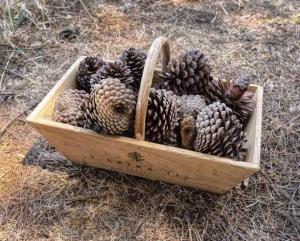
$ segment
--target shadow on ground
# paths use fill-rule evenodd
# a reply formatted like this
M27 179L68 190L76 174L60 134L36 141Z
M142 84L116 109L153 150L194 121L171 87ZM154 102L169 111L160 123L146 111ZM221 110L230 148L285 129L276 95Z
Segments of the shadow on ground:
M223 203L224 196L206 193L197 190L145 179L128 175L86 166L75 164L65 158L60 154L43 139L40 137L28 152L22 162L23 165L32 166L43 169L45 185L49 185L49 189L46 194L41 191L39 197L29 201L33 207L39 205L47 218L37 219L36 225L43 225L48 220L54 227L56 222L65 224L69 233L73 238L80 234L77 229L83 230L86 222L93 223L93 232L82 238L94 238L95 232L104 232L103 228L112 235L116 235L123 240L131 239L138 235L141 228L148 229L152 229L154 225L170 225L170 230L174 225L179 227L184 234L195 225L203 224L204 220L210 219L214 212L216 207ZM65 174L70 185L64 186L58 178L55 184L50 181L46 184L49 177L49 173L56 173L60 176ZM60 190L58 195L54 195L49 190L54 190L58 188ZM52 209L46 209L49 202L58 204L56 206L51 205ZM41 236L50 237L48 232L42 232ZM93 212L92 216L88 207L93 207ZM73 219L74 215L78 217L78 223ZM33 209L28 207L27 210Z

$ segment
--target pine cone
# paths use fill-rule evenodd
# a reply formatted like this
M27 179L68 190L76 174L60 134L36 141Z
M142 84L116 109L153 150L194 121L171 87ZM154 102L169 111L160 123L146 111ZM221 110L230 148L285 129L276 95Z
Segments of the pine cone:
M166 142L169 138L175 127L177 116L176 98L172 92L164 90L157 90L153 88L150 91L148 102L148 106L146 120L146 139L153 142L162 143Z
M196 121L194 117L190 115L188 116L184 116L180 122L180 139L181 147L186 149L193 150L193 145L196 135Z
M76 126L84 127L85 120L85 113L83 108L84 104L89 98L89 94L87 94L84 90L70 89L69 89L60 94L56 101L53 114L53 119L58 122L66 123L71 125Z
M174 146L182 147L188 149L192 149L192 146L185 144L190 142L192 138L188 132L193 131L193 128L188 126L193 123L195 126L195 121L197 117L199 111L206 106L204 97L200 95L183 95L181 96L176 96L177 114L177 118L175 127L174 132L171 136L167 142L167 144ZM189 139L189 141L186 140Z
M206 106L205 99L203 96L199 95L183 95L177 97L177 104L179 111L179 118L183 118L185 116L191 116L195 118L196 120L197 115L200 110Z
M139 89L142 76L146 59L147 55L144 51L134 48L130 48L126 50L125 50L119 59L129 68L134 79L134 81L132 84L133 88L137 90Z
M86 105L87 111L87 118L89 121L89 126L94 129L102 130L104 133L113 134L123 134L129 131L129 129L133 126L133 122L135 114L136 102L136 94L118 79L108 78L101 81L100 84L95 85L91 93L90 99Z
M176 129L180 130L179 129L179 123L176 123L175 126L174 131L170 133L170 134L167 139L163 142L162 143L162 144L175 147L179 147L180 145L180 138L178 134L179 133Z
M252 98L254 94L246 89L250 83L248 76L242 76L233 82L228 80L225 82L218 79L215 79L206 86L204 94L206 99L209 104L215 101L220 101L224 103L233 110L234 115L242 122L243 126L245 126L250 118L255 106L255 104Z
M250 83L250 77L246 75L242 75L231 83L230 84L225 93L225 96L230 99L233 100L239 100L247 90L248 87Z
M173 91L176 95L191 94L204 94L204 87L211 79L210 75L211 69L208 64L208 60L200 50L194 49L187 52L180 57L178 61L173 60L168 66L166 71L160 74L161 82L158 86L160 88L169 90Z
M184 95L180 96L176 96L177 114L176 124L173 132L165 144L169 145L174 146L182 147L188 149L193 149L193 146L186 144L191 142L193 135L191 132L194 133L194 129L191 125L195 126L195 122L197 115L200 110L206 106L204 97L200 95Z
M124 84L128 87L133 86L134 84L134 79L131 74L130 69L121 62L117 61L113 63L109 63L103 66L93 75L92 74L91 83L92 87L100 83L103 79L112 78L118 79Z
M80 64L78 70L76 74L76 80L80 88L84 89L85 91L89 93L91 88L91 82L90 84L91 78L91 76L96 73L96 71L102 67L105 63L101 58L97 57L86 57Z
M246 136L242 129L242 125L233 113L232 110L223 103L218 102L214 102L201 110L197 117L196 128L197 136L194 144L194 148L196 151L219 156L232 158L235 159L240 160L241 156L241 152L243 145L246 141Z

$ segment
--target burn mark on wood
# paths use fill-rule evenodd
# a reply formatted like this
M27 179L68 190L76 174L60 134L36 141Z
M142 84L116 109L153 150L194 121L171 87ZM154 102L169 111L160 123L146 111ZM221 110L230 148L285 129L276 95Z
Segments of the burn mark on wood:
M141 162L144 161L144 158L140 153L136 152L129 152L127 156L131 159L137 162Z

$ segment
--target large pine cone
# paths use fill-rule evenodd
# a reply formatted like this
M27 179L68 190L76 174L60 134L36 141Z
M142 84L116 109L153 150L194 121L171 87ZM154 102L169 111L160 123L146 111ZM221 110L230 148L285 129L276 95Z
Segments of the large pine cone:
M129 131L129 130L133 125L135 115L136 101L136 96L132 89L127 88L125 84L121 83L120 79L108 78L103 80L102 80L100 84L95 85L92 90L90 99L86 106L87 110L87 119L89 119L89 124L92 129L100 130L105 133L112 134L123 134Z
M171 91L163 90L157 90L152 88L149 95L147 112L146 121L146 139L153 142L159 143L163 143L167 141L174 130L176 122L177 117L177 113L176 98Z
M103 66L93 75L92 74L91 83L92 87L100 83L103 79L112 78L118 79L124 84L128 87L130 87L134 85L134 78L132 77L130 69L126 66L120 61L115 61L117 62L109 63Z
M80 88L84 89L85 91L89 93L91 88L91 76L96 73L96 71L102 67L106 63L99 57L87 57L82 61L81 61L80 65L76 74L76 80Z
M224 103L233 110L234 115L242 122L243 126L245 126L250 118L255 106L255 103L252 98L254 94L247 90L250 80L247 76L241 76L241 77L233 81L228 80L224 82L219 79L215 79L207 85L204 94L206 99L209 104L215 101L220 101Z
M196 151L214 155L218 156L227 157L239 160L241 159L241 152L243 145L247 140L245 134L242 129L242 125L233 113L232 110L223 103L218 102L214 102L201 110L197 117L196 128L197 136L194 144L194 148Z
M145 62L147 55L145 52L139 49L134 48L130 48L126 50L125 50L121 56L120 59L130 70L132 75L134 79L132 86L137 90L139 89L142 76L144 68Z
M85 118L85 113L83 108L84 104L89 98L89 94L82 90L73 89L69 89L60 94L56 101L53 114L53 119L58 122L66 123L74 126L78 126L83 127L86 119Z
M211 69L208 64L208 60L200 50L194 49L187 52L178 59L180 60L174 60L168 65L167 70L163 72L160 76L162 82L158 85L160 89L161 88L173 91L176 95L191 94L204 94L204 87L211 79L210 75Z

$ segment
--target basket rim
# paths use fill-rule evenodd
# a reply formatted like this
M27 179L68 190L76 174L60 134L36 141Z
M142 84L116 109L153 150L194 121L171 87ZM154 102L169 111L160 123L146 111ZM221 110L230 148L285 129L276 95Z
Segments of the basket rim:
M174 147L156 143L154 143L144 140L139 140L132 138L121 136L111 136L102 134L80 127L72 126L67 124L56 122L45 116L43 112L52 100L53 97L59 90L68 79L71 74L76 71L80 63L86 56L80 56L73 64L65 73L62 77L54 86L43 99L27 118L26 121L34 125L43 126L45 127L50 126L58 129L62 129L74 132L82 133L88 135L99 138L110 140L112 140L117 143L130 143L136 145L145 147L145 146L159 150L163 148L165 150L169 150L176 153L180 155L184 155L193 156L196 158L208 159L213 162L226 163L235 166L243 167L251 170L258 171L260 167L260 154L261 132L261 123L262 125L261 115L256 121L258 125L256 128L259 129L255 131L255 143L252 144L255 149L254 151L256 154L255 159L250 162L242 161L237 161L233 159L224 157L220 157L213 155L192 151L177 147ZM262 102L263 87L255 84L249 84L249 91L255 91ZM261 114L262 108L262 103L255 107L260 109L256 110ZM154 70L160 72L162 69L157 68ZM109 62L114 62L109 60L105 60Z

